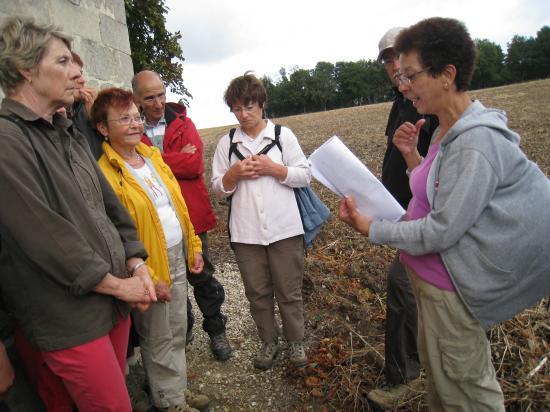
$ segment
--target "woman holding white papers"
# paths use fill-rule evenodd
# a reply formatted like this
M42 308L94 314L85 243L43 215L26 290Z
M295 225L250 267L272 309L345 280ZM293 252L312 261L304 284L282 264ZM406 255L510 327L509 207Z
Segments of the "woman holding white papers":
M290 129L284 127L280 128L262 117L263 107L267 98L266 91L261 81L251 74L246 74L231 81L225 93L225 101L241 125L220 139L214 155L212 173L212 187L218 197L231 199L228 222L231 242L242 277L252 316L256 324L262 345L254 360L254 366L259 369L270 369L279 351L277 326L274 317L274 304L276 298L282 318L284 338L289 342L290 360L294 366L301 367L307 365L307 357L303 348L304 323L302 293L303 259L304 255L303 238L304 231L294 193L293 188L308 186L311 176L309 164L301 149L297 139ZM276 138L279 133L279 144Z
M413 195L405 216L400 222L374 221L358 212L352 197L342 199L339 214L341 219L368 237L374 243L391 245L401 250L401 256L416 295L418 310L418 346L420 358L428 376L428 399L430 410L484 410L504 411L504 399L495 375L485 329L509 318L550 293L550 238L546 235L550 230L550 183L538 167L519 150L519 136L508 129L506 115L498 110L485 108L479 101L472 101L466 92L475 66L475 46L463 24L453 19L430 18L406 29L397 38L395 47L400 54L400 72L396 74L401 92L412 101L420 114L436 114L441 124L435 132L426 158L422 159L415 147L423 120L402 125L394 137L394 143L403 154L410 172L410 184Z

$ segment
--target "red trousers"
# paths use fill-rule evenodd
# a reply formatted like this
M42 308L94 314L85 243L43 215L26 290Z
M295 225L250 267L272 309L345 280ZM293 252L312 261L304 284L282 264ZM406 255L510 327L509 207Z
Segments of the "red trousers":
M126 353L129 333L130 317L126 319L120 319L108 334L93 341L70 348L55 351L41 352L37 351L31 347L21 333L18 333L16 341L17 347L31 381L37 385L39 393L48 411L63 412L72 412L74 402L80 412L97 411L113 411L131 412L131 406L125 383Z

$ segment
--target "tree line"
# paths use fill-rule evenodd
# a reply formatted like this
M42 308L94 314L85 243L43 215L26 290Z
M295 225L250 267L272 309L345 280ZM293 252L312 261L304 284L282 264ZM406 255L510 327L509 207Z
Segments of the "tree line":
M266 110L269 117L276 117L383 102L392 99L393 93L383 65L375 60L360 60L355 62L340 61L334 64L329 62L318 62L314 68L309 70L295 67L288 72L284 67L279 70L279 78L276 82L267 76L261 77L268 93L268 100ZM477 61L470 89L485 88L543 78L550 77L550 26L544 26L537 33L535 38L516 35L508 44L506 55L499 45L486 39L476 39Z
M393 96L390 84L382 64L375 60L361 60L354 62L341 61L334 64L329 62L318 62L314 68L310 70L294 67L289 72L284 68L280 69L277 82L265 75L262 79L268 93L267 111L269 117L275 117L376 103L391 100ZM172 33L165 28L167 8L162 0L125 0L126 17L132 54L134 73L146 69L155 70L160 74L171 91L182 96L182 102L186 104L192 96L185 86L183 78L183 57L180 31ZM506 55L499 45L486 39L476 40L478 55L476 67L471 85L472 90L549 77L550 73L550 26L544 26L537 33L536 37L514 36L507 46Z

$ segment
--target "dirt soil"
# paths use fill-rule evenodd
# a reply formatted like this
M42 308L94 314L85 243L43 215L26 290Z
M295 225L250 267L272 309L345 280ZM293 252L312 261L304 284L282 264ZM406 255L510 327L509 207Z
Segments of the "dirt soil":
M367 411L374 410L365 397L370 389L384 384L381 366L368 359L367 352L373 350L383 355L383 344L385 313L385 285L387 269L395 253L391 248L372 245L336 219L336 210L338 198L315 181L312 186L332 211L332 216L321 232L307 256L304 283L307 347L311 365L300 371L289 368L285 351L270 372L257 372L252 366L252 359L259 343L226 233L226 205L212 197L220 222L209 238L213 259L217 266L217 276L227 289L224 311L229 317L227 333L235 350L235 356L223 364L215 360L209 351L208 338L200 328L201 319L198 313L194 341L188 349L188 365L190 386L211 396L214 410L241 411ZM488 332L492 347L493 360L499 381L504 391L507 411L546 411L550 402L550 329L548 299ZM384 130L391 103L379 104L276 119L277 123L290 127L298 137L304 151L308 155L333 134L338 136L379 177L385 145ZM521 148L548 176L550 172L550 79L472 92L472 97L480 99L485 105L505 110L509 117L509 126L522 135ZM229 130L228 126L200 131L205 144L206 180L210 180L210 165L216 142ZM395 409L405 411L427 411L423 393Z

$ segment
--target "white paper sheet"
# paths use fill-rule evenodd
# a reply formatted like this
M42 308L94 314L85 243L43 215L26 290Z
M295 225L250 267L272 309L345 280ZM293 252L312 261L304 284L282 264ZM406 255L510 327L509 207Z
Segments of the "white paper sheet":
M406 212L382 184L337 136L333 136L311 154L309 160L312 166L312 173L315 178L340 197L352 195L356 202L358 210L363 214L375 219L382 219L396 222Z

